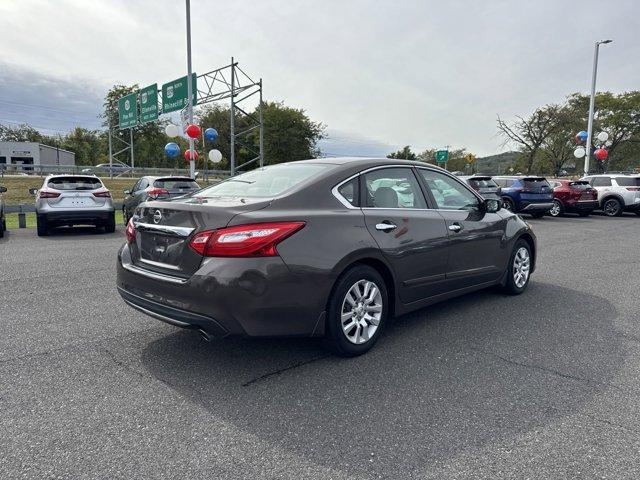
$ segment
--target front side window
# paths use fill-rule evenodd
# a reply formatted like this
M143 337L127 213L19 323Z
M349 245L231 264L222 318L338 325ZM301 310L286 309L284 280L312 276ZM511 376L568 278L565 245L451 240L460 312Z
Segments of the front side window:
M395 167L372 170L364 174L363 179L365 194L365 207L374 208L426 208L426 203L418 182L411 168Z
M420 173L433 196L438 209L457 210L469 210L477 208L479 203L477 197L467 188L455 179L441 173L429 170L419 169Z
M200 198L234 197L259 198L265 197L267 198L276 196L335 166L328 164L280 164L256 169L251 171L231 178L213 186L201 190L197 195Z

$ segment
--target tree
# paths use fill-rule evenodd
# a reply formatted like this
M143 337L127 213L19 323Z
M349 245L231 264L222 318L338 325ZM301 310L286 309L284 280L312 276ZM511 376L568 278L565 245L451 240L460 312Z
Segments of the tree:
M531 173L536 156L556 125L558 112L561 108L557 105L553 104L538 108L528 119L517 115L515 123L509 124L497 116L498 132L506 138L505 143L513 143L519 146L524 154L526 159L525 168L527 174Z
M387 158L395 159L416 160L417 156L413 151L412 153L410 146L406 145L400 150L396 152L391 153L387 155Z
M27 142L31 142L46 143L49 138L27 124L22 124L14 127L2 125L0 123L0 141Z

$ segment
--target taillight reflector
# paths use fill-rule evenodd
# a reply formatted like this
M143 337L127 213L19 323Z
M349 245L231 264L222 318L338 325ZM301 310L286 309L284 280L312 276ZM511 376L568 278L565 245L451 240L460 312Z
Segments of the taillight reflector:
M133 223L133 219L129 219L128 223L127 224L125 232L127 241L129 243L134 243L136 239L136 236L135 227Z
M254 257L277 256L276 245L305 226L305 222L274 222L268 223L241 225L215 230L204 231L195 235L190 242L190 247L201 255L211 257Z
M56 198L60 196L60 193L46 190L40 190L39 193L39 197L42 198Z

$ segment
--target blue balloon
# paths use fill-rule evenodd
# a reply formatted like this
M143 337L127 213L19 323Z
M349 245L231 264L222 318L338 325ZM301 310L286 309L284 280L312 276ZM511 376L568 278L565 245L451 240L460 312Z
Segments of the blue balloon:
M218 137L218 133L216 129L212 128L207 128L204 133L206 139L210 141L215 141Z
M166 143L165 150L166 155L172 158L177 157L180 153L180 148L176 143L172 142L171 142L167 144Z
M580 139L582 142L586 141L588 137L588 133L585 131L579 131L577 135Z

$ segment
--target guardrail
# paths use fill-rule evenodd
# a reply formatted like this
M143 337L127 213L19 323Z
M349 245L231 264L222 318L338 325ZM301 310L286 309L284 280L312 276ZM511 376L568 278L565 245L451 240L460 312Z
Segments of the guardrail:
M2 164L0 167L0 177L13 175L26 176L39 176L43 177L50 174L95 174L101 177L110 177L110 167L98 167L90 165L8 165ZM133 178L147 175L160 176L178 175L183 176L189 176L189 169L171 168L139 167L122 169L120 165L114 163L112 170L114 178ZM225 177L229 176L229 171L225 170L199 170L197 173L197 178L206 179L212 177Z

